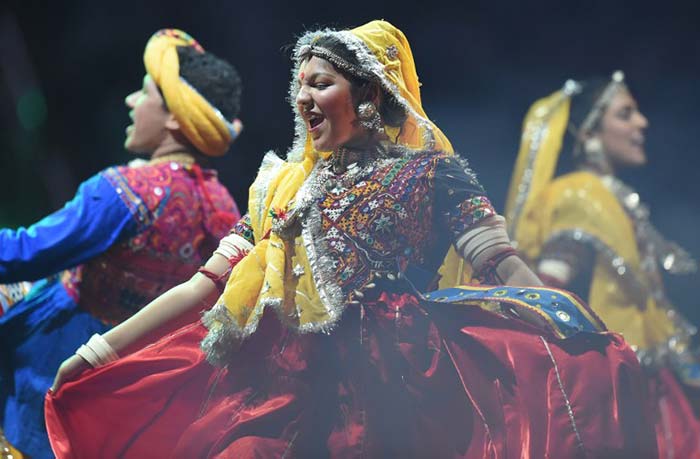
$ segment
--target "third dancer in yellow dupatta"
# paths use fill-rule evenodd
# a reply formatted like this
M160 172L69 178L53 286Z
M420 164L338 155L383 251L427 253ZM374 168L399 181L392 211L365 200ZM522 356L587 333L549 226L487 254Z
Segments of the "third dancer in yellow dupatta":
M700 457L700 425L679 382L692 392L700 386L700 369L690 343L695 330L671 304L665 293L661 271L677 274L695 271L695 263L683 249L662 237L649 221L649 210L640 200L639 195L614 175L621 169L645 165L644 134L647 123L625 83L623 73L618 71L610 78L581 83L569 80L561 90L535 102L525 118L520 149L509 192L506 212L510 233L520 249L548 285L572 289L585 298L611 329L621 333L634 348L648 375L649 397L654 404L653 411L661 457ZM571 134L576 171L554 178L567 133Z

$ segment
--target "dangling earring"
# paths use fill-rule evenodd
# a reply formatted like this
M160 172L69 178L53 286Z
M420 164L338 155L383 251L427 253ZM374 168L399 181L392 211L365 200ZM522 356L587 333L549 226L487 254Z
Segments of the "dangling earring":
M359 104L357 108L357 114L361 125L364 129L378 133L382 133L384 130L381 118L376 106L373 102L367 101Z
M598 137L591 137L586 139L584 143L584 153L588 156L601 156L603 153L603 147L602 143Z
M609 171L610 165L607 157L606 157L603 145L599 137L593 136L585 140L583 144L583 149L585 162L593 166L603 172Z

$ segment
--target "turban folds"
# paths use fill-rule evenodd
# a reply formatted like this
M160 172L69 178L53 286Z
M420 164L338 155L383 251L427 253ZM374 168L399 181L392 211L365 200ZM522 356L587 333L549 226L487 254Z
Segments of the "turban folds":
M180 76L179 58L176 48L180 46L191 47L204 54L204 50L199 43L186 33L176 29L164 29L157 32L150 38L144 53L144 62L147 73L162 92L168 108L179 124L181 130L186 137L200 152L209 156L220 156L225 154L237 133L232 124L224 118L220 111L205 99L199 92Z

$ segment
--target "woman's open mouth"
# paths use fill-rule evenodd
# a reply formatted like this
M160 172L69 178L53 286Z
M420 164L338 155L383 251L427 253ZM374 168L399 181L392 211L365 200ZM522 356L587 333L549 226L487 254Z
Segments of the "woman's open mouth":
M326 118L321 115L312 113L311 113L307 115L307 120L309 128L309 132L313 132L316 131Z
M631 140L631 144L636 147L639 148L643 148L645 143L645 139L643 136L639 136L637 137L633 137Z

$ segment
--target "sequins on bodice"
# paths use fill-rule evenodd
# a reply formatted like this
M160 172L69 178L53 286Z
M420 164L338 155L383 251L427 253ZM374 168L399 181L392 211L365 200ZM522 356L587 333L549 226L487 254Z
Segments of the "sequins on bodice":
M113 246L104 253L86 263L80 269L68 271L62 280L66 289L82 307L106 323L115 324L123 321L165 291L189 278L210 255L225 232L211 234L203 222L215 211L224 211L238 215L235 203L225 188L218 182L214 171L203 171L203 186L206 187L214 208L204 202L200 188L189 166L173 161L137 167L116 167L105 170L102 175L113 187L129 210L137 225L136 235Z
M292 205L289 220L300 216L314 227L318 225L320 237L314 241L314 258L319 256L331 261L332 282L340 286L348 299L352 298L355 291L361 291L378 277L391 279L411 268L434 276L452 242L477 222L496 213L478 181L464 159L444 153L418 152L403 149L368 159L367 155L353 156L344 155L340 165L335 157L319 161L296 197L296 203ZM250 218L246 214L231 231L255 244Z
M331 175L326 183L326 190L317 203L320 209L322 228L330 258L335 260L335 269L340 286L347 292L360 290L378 274L392 274L405 271L408 265L422 266L432 270L437 269L451 241L478 220L494 213L484 191L466 165L445 154L415 153L393 158L380 159L364 167L356 165L344 173ZM353 175L357 176L347 181L347 175Z

